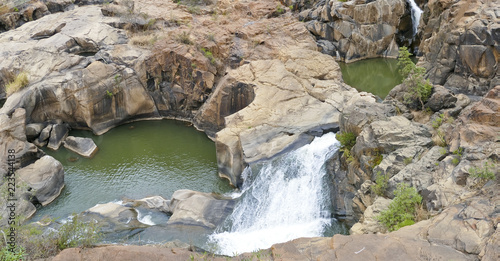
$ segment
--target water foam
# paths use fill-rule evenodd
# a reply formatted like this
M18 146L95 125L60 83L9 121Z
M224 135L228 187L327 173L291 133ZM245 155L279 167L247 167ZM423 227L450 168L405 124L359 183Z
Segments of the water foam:
M321 236L327 226L331 223L331 219L325 217L321 214L329 210L329 189L326 181L326 173L324 166L325 161L337 150L338 143L333 132L314 139L311 143L271 161L262 164L258 170L248 168L244 171L247 178L243 186L241 198L231 215L227 219L225 224L209 237L209 241L216 244L219 254L230 255L267 248L276 243L285 242L300 237L308 237ZM257 175L252 175L253 171Z

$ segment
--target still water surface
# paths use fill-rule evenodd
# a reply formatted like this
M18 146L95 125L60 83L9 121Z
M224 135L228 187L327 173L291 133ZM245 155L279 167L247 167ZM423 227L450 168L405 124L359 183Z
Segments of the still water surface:
M142 121L119 126L100 136L96 136L88 131L72 131L70 135L82 137L91 137L100 149L92 159L84 158L62 147L57 151L46 150L47 154L51 155L63 164L65 172L65 187L59 197L52 203L45 207L38 208L34 221L46 215L56 218L63 218L73 213L79 213L98 204L121 200L123 198L140 199L148 196L159 195L167 199L178 189L188 189L205 192L225 193L233 190L228 182L218 177L215 149L214 143L203 133L198 131L182 122L167 120L159 121Z

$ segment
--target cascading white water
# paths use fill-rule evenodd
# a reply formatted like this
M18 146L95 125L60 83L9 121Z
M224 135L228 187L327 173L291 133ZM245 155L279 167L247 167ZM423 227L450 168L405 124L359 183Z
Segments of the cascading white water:
M209 241L216 244L217 254L231 255L268 248L273 244L288 241L300 237L308 237L321 236L326 228L331 222L329 214L325 217L324 213L329 213L329 189L325 179L327 178L324 163L338 149L338 142L333 133L329 133L315 139L309 144L266 163L262 164L256 175L252 175L252 169L248 168L243 172L246 177L240 200L233 212L228 218L224 226L210 236Z
M423 12L415 2L414 0L408 0L410 4L411 8L411 13L413 25L413 36L415 36L417 32L421 16L422 12Z

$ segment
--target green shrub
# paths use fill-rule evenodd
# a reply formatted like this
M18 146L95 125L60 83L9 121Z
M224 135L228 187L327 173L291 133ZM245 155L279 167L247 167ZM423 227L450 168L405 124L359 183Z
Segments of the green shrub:
M469 168L469 172L471 177L476 178L478 178L482 180L494 180L495 176L496 164L490 161L486 161L481 169L481 167L473 167Z
M354 133L350 132L341 132L336 134L336 138L340 143L341 144L340 149L341 150L348 161L352 161L353 159L352 155L349 153L356 143L356 136Z
M372 169L379 165L382 161L383 159L383 155L381 154L379 149L375 149L375 155L373 155L371 160L370 161L370 165Z
M389 177L387 174L382 174L379 170L376 175L375 184L374 183L371 187L372 192L379 196L384 196L385 193L388 187L388 183Z
M408 157L404 159L404 165L408 165L412 163L413 159L414 158Z
M398 187L394 193L395 197L391 203L386 211L381 212L377 219L390 231L394 231L398 229L407 225L413 224L416 220L416 213L422 200L422 198L414 187L409 187L407 184L403 183L398 186Z
M61 226L58 233L58 237L56 243L60 250L73 247L89 247L93 245L101 238L101 234L99 231L99 227L96 223L92 222L86 222L80 221L78 215L73 215L72 220L66 223Z
M8 96L14 93L23 88L29 84L28 75L25 71L21 72L17 75L16 76L13 81L8 83L5 88L5 89L7 96Z
M15 251L11 251L7 248L9 247L3 247L0 251L0 261L14 261L25 260L26 254L24 248L20 247L15 247L17 248L13 250Z
M415 99L419 101L421 105L421 108L424 108L424 104L430 96L432 91L432 86L429 81L424 79L425 68L421 67L417 67L410 59L410 54L407 47L401 47L399 51L398 64L400 68L400 72L403 77L403 84L407 87L407 91L404 96L405 103L410 104Z
M206 58L208 58L213 65L214 63L215 65L216 61L212 53L208 50L204 48L201 48L201 50Z

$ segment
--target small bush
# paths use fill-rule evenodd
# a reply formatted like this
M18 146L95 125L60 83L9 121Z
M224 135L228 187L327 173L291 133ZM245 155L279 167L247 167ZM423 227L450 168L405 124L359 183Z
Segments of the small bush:
M394 193L395 197L389 206L388 210L381 212L377 218L389 231L393 231L397 230L402 227L413 224L417 220L415 215L421 204L422 198L414 187L409 187L407 184L403 183L398 186L398 187Z
M177 40L181 43L188 45L192 45L193 43L190 38L190 37L189 33L185 32L183 32L177 36Z
M343 153L345 157L348 161L352 161L353 159L352 155L349 153L356 143L356 136L354 133L350 132L342 132L336 134L336 138L341 144L340 149Z
M481 167L473 167L469 168L469 172L471 177L476 178L478 178L482 180L494 180L495 176L496 164L490 161L486 161L481 169Z
M13 81L8 83L5 88L5 89L7 96L8 96L18 91L23 88L29 84L28 75L26 72L21 72L15 77Z
M73 215L72 220L68 222L61 226L58 233L58 237L56 243L60 250L73 247L89 247L93 245L100 239L101 235L99 232L99 228L97 224L93 222L86 223L82 221L80 221L78 215Z
M0 260L3 261L15 261L24 260L26 256L25 249L21 247L15 247L17 248L13 250L15 251L10 251L8 247L3 247L0 251Z
M387 174L382 174L379 170L376 175L375 184L374 183L371 187L372 192L379 196L384 196L385 193L388 187L388 183L389 177Z
M204 48L201 48L201 50L206 58L208 58L213 65L214 63L215 65L216 61L212 53L208 50Z
M375 168L377 166L381 163L383 159L383 155L381 154L379 149L375 149L375 155L373 155L371 160L369 161L371 168Z
M399 51L398 64L400 68L400 72L403 77L403 83L408 89L404 96L405 103L410 104L415 100L419 101L423 110L424 104L430 96L432 91L432 86L429 81L424 79L425 68L421 67L417 67L410 59L410 54L407 47L401 47Z
M404 159L404 165L408 165L412 163L413 159L414 158L408 157Z

